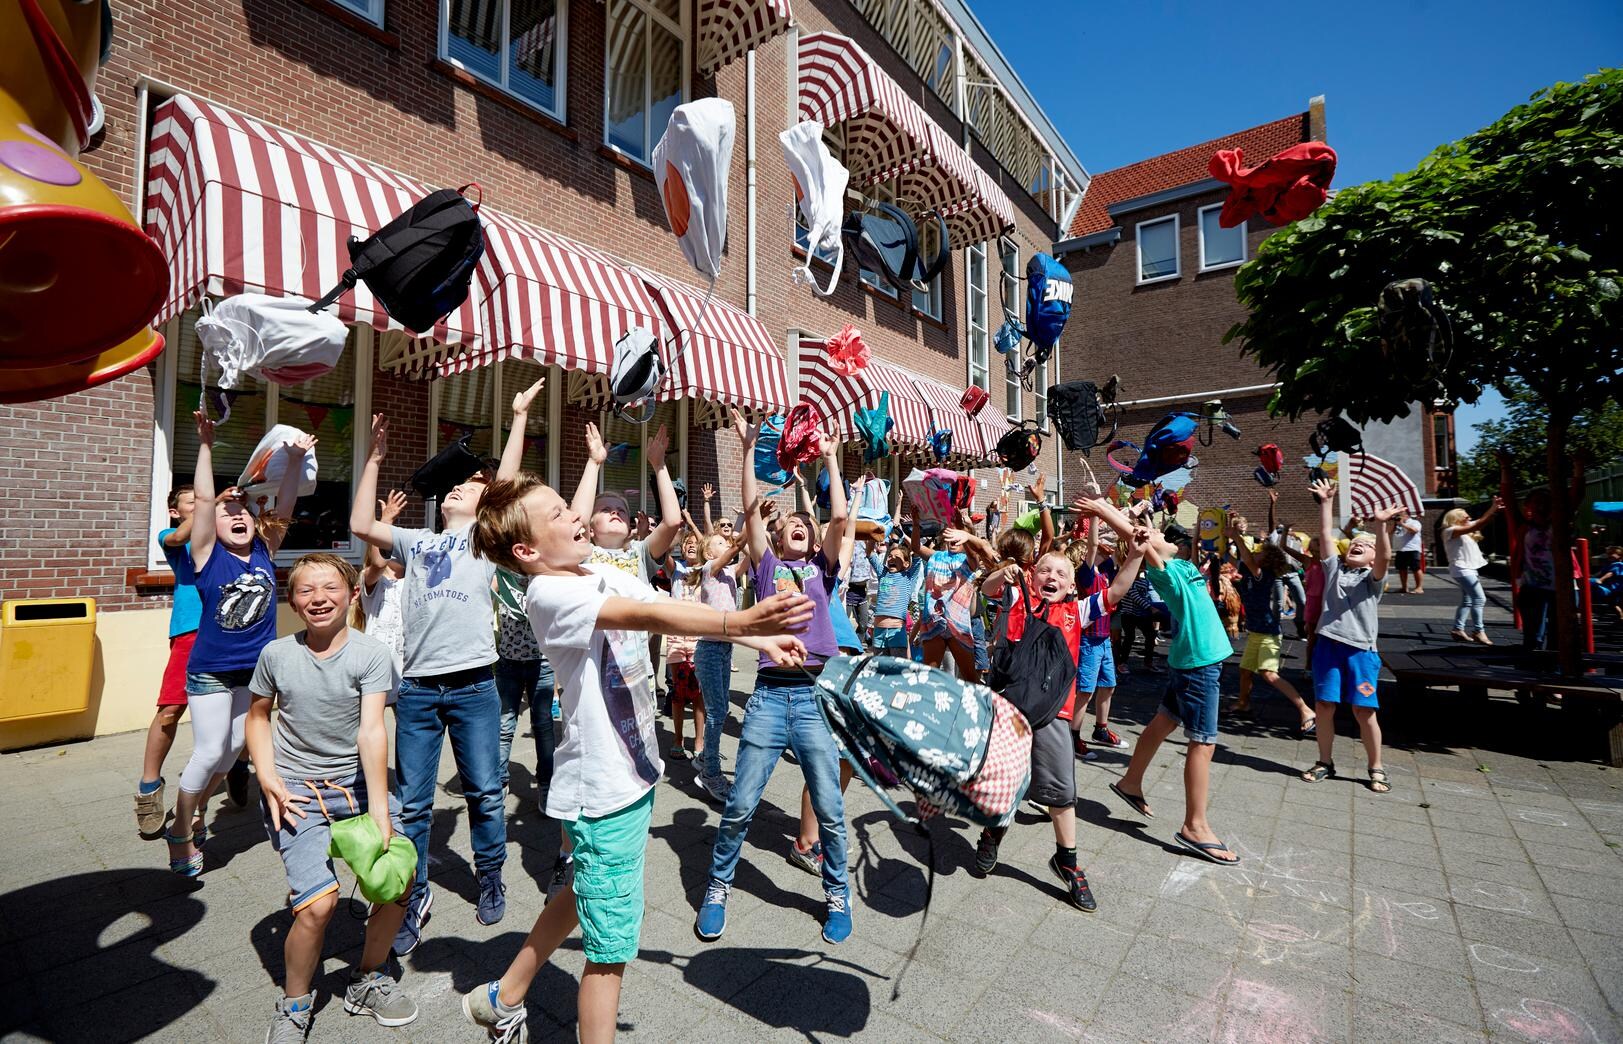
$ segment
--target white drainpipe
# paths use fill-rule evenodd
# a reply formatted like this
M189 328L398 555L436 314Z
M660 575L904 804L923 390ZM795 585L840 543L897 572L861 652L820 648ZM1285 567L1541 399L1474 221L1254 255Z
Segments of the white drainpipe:
M746 151L747 189L746 202L747 218L746 311L753 317L757 311L757 176L756 153L756 53L753 48L746 54Z

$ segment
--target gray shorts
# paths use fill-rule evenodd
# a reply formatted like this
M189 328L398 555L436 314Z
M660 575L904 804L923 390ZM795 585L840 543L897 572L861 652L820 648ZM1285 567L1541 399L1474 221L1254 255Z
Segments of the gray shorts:
M293 815L285 816L280 830L273 828L267 804L261 799L262 819L274 849L282 858L288 881L290 906L294 914L322 897L339 890L334 864L328 852L331 839L330 822L367 813L367 791L364 779L358 775L334 779L312 780L282 777L290 796L305 796L308 800L299 808L306 813L303 818ZM388 797L390 819L394 833L404 835L398 799L391 792Z
M1075 761L1072 733L1069 721L1057 718L1035 732L1033 736L1031 783L1026 796L1036 803L1050 807L1073 806L1076 800Z

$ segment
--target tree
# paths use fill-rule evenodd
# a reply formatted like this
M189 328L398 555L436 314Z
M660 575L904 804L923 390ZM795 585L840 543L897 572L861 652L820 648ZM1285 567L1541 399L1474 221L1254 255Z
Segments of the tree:
M1459 495L1468 501L1479 502L1490 498L1499 491L1500 474L1497 452L1501 447L1511 453L1518 488L1532 488L1547 482L1545 409L1535 395L1528 389L1516 383L1505 398L1506 416L1476 425L1478 440L1471 453L1458 459ZM1623 405L1610 401L1597 410L1580 413L1573 421L1571 438L1573 450L1586 450L1598 463L1606 463L1623 454Z
M1269 237L1236 277L1236 293L1251 315L1228 333L1282 382L1269 408L1294 419L1306 412L1339 412L1360 423L1406 415L1416 400L1475 401L1484 385L1509 395L1524 388L1545 416L1545 479L1571 476L1574 422L1618 397L1623 358L1619 268L1623 266L1623 206L1623 69L1601 71L1576 84L1556 84L1477 133L1437 149L1412 172L1343 190L1312 215ZM1375 302L1387 282L1419 276L1430 280L1452 321L1453 347L1431 359L1396 352L1380 338ZM1568 561L1575 508L1567 481L1551 481L1555 561ZM1563 672L1577 672L1580 658L1574 607L1568 599L1557 599L1556 625Z

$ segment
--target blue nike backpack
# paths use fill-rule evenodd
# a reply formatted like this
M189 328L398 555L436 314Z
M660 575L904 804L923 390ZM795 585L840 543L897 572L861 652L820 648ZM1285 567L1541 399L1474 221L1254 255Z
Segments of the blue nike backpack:
M1026 335L1037 349L1037 360L1039 364L1046 360L1058 340L1070 314L1074 288L1070 273L1052 256L1040 252L1032 255L1027 264L1027 304L1025 321Z

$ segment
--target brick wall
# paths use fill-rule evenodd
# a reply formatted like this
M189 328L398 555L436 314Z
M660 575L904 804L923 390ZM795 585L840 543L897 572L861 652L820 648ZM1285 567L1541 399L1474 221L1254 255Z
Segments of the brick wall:
M118 0L116 45L96 89L107 111L106 131L84 161L135 208L139 78L147 76L441 186L478 179L489 205L664 273L696 282L666 226L651 174L606 155L603 149L604 3L572 0L569 12L568 100L563 127L451 78L436 63L438 5L424 0L387 0L385 34L364 33L312 0ZM124 571L145 564L152 464L154 374L148 370L86 393L26 406L0 407L0 430L13 450L0 469L9 496L0 505L0 597L89 594L106 610L164 606L163 596L129 590ZM775 138L788 124L788 39L781 37L757 51L758 316L781 345L795 328L826 336L848 321L861 329L878 357L959 388L966 382L963 251L957 250L943 280L944 321L936 323L858 286L852 265L835 296L826 300L790 283L792 189ZM730 242L717 293L740 307L746 298L745 62L740 58L709 79L694 75L692 97L717 94L734 102L740 122L730 185ZM383 485L401 485L427 453L428 389L379 374L373 404L391 416L391 454ZM959 141L963 128L844 0L795 5L802 31L832 28L856 38ZM689 445L689 487L716 481L724 504L737 503L738 456L733 435L693 429ZM1032 199L998 172L1017 210L1022 258L1052 242L1052 228ZM585 446L573 436L586 417L571 406L559 420L564 492L577 480ZM1058 463L1051 446L1041 464L1051 474ZM972 144L977 157L994 170L983 149ZM1035 409L1027 392L1023 415Z

